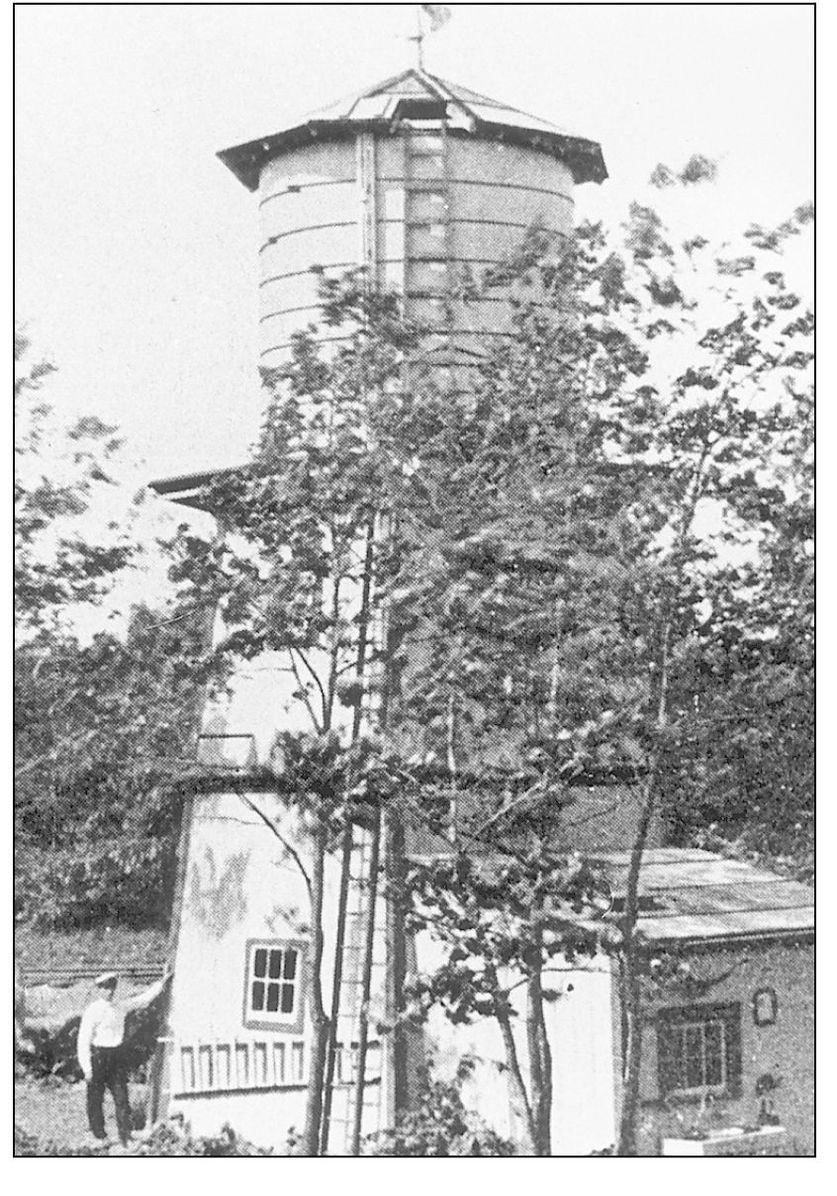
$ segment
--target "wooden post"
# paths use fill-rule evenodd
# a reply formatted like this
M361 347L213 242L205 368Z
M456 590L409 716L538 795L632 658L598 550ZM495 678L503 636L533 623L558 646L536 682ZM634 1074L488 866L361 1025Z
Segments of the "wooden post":
M172 915L166 953L166 965L173 972L182 918L185 887L185 877L194 811L194 795L190 794L183 800L177 856L177 867ZM169 1047L166 1041L159 1041L151 1062L146 1106L147 1122L152 1125L166 1116L169 1102L170 1092L166 1085L170 1082ZM162 1040L167 1040L170 1033L170 1014L172 987L170 984L166 999Z

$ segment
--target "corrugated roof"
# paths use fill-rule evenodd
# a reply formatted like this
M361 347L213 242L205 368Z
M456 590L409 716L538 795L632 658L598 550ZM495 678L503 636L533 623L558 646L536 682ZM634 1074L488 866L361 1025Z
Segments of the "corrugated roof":
M720 940L809 935L814 931L814 896L811 888L740 860L729 859L698 849L659 848L645 851L639 886L640 895L651 899L639 916L639 929L648 940L655 943ZM616 899L625 892L630 859L629 851L597 852L589 858L607 873Z
M424 99L445 105L449 127L462 134L528 145L559 158L569 166L577 183L588 181L600 182L608 176L599 143L568 132L551 123L416 68L412 68L290 123L270 135L220 151L218 156L250 190L257 189L261 166L272 157L317 138L345 136L347 132L369 129L391 130L399 118L399 104L406 100Z

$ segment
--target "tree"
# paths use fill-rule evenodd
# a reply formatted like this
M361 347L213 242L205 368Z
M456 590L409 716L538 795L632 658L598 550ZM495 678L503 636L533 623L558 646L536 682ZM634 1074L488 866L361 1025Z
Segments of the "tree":
M553 831L569 811L573 778L621 771L633 777L636 829L618 945L627 1032L620 1153L632 1153L641 1054L643 946L637 925L640 868L652 825L662 815L684 837L699 830L682 811L720 809L726 830L729 763L706 748L718 728L718 705L708 700L720 679L729 703L744 686L754 712L764 701L794 699L800 713L774 719L782 735L805 736L807 696L787 647L807 621L808 602L786 603L791 586L807 579L808 564L795 539L808 522L810 316L769 260L811 220L805 207L777 230L749 229L744 253L716 252L702 236L673 246L656 211L634 204L621 248L598 227L583 227L572 244L555 243L534 228L514 259L482 280L487 290L511 293L515 334L488 356L468 393L449 391L421 362L421 330L407 327L394 300L350 279L324 288L325 320L345 345L329 358L310 331L297 337L290 369L267 379L274 395L256 468L216 490L240 546L186 545L183 578L211 575L231 630L221 652L249 656L269 648L283 651L300 700L320 733L334 732L340 696L353 711L352 733L369 714L402 764L416 758L443 771L450 832L465 841L487 824L505 835L510 868L529 867L530 894L507 896L508 939L527 937L529 954L502 946L524 974L535 1015L530 1021L531 1075L514 1080L534 1151L547 1149L550 1065L542 1028L542 974L553 953L577 951L577 919L564 915L562 936L541 945L539 894L571 891L572 871L557 868ZM468 1015L484 1005L509 1029L510 1015L494 968L502 939L494 928L458 924L462 864L432 882L436 913L452 935L468 933L479 962L468 996ZM319 1069L328 1032L321 1000L315 1010L315 1060ZM462 968L455 965L435 992L456 1012L448 982L463 983ZM307 1148L314 1153L317 1094L311 1090ZM756 596L744 644L731 633ZM419 814L439 801L438 785L416 797ZM386 636L369 634L380 610L386 610ZM688 185L707 174L703 166L681 172ZM521 792L495 778L525 774ZM328 836L315 837L315 875ZM468 902L483 882L469 874ZM470 809L457 782L467 775ZM728 752L739 736L723 733Z
M206 498L209 506L222 511L230 534L223 544L182 533L177 543L180 558L171 573L189 604L214 596L228 632L216 652L220 660L250 659L266 651L279 652L294 695L309 717L311 733L298 741L283 739L281 753L287 778L290 758L296 760L295 782L282 788L308 811L310 860L295 860L308 888L313 957L310 1014L314 1031L309 1074L307 1120L301 1144L304 1154L319 1154L328 1068L334 1064L333 1020L325 1008L321 982L324 861L337 835L343 846L343 890L347 884L351 844L351 795L368 775L361 738L364 722L385 725L388 705L387 681L373 627L380 614L379 580L391 546L384 530L391 511L391 463L387 440L400 400L394 390L403 370L405 352L416 343L416 332L401 318L397 298L372 291L361 275L350 275L338 284L323 282L322 297L325 323L350 330L345 345L327 358L310 331L295 336L289 368L269 373L265 379L270 398L259 448L252 468L210 486ZM379 684L373 713L368 693L372 676ZM341 734L356 751L341 756Z
M471 775L504 743L507 753L540 753L547 801L528 803L537 821L560 808L561 779L574 769L630 766L636 775L639 805L619 951L627 1031L620 1153L632 1153L642 1044L641 977L645 963L637 923L640 869L652 822L659 813L676 824L697 787L694 776L683 782L683 764L696 737L706 743L718 727L706 695L706 672L744 606L761 594L759 619L748 618L750 661L740 655L729 683L740 688L744 666L753 699L767 691L781 704L784 745L807 734L805 682L788 660L787 640L776 642L788 607L787 577L807 582L808 556L793 540L808 524L809 315L773 267L758 277L758 255L713 257L699 270L714 277L708 306L692 299L656 212L635 206L628 229L629 252L616 257L598 229L582 230L575 247L546 259L525 250L501 280L523 276L551 312L546 320L534 304L519 307L515 338L486 365L476 393L428 412L416 476L425 490L408 510L419 523L397 595L403 618L425 645L418 666L405 670L404 716L425 728L425 745L450 762L464 755ZM809 222L811 211L803 207L775 233L750 229L748 244L770 256ZM808 600L793 602L795 633L809 643ZM693 237L679 253L695 275L693 260L709 243ZM683 806L662 801L669 779L680 773ZM730 565L729 546L745 548L751 560ZM676 366L663 386L660 361L667 353ZM788 696L802 703L788 721ZM724 728L724 743L735 743L735 728ZM721 532L704 530L711 513Z
M456 1025L491 1016L500 1030L512 1104L521 1125L523 1154L551 1155L552 1059L544 1013L545 1004L561 996L550 984L550 974L563 971L596 952L600 936L581 921L584 914L591 920L600 891L595 876L585 865L552 852L530 834L529 849L510 847L508 825L491 855L485 856L486 843L468 839L467 847L430 864L413 864L407 876L405 897L409 904L408 927L433 934L449 951L445 962L434 975L415 977L408 1016L420 1018L438 1003ZM525 985L528 1002L525 1017L528 1067L524 1067L514 1032L517 1014L512 993Z
M178 805L171 798L172 771L180 769L195 728L196 700L203 680L202 607L136 608L124 636L101 631L84 643L78 634L79 617L85 605L104 603L141 552L133 537L132 502L124 520L107 519L108 500L120 494L114 466L121 444L114 429L91 414L66 425L47 394L56 367L34 354L24 327L15 332L15 597L18 644L15 651L15 763L16 897L21 915L48 925L77 925L112 918L117 907L128 922L167 918Z
M86 645L70 634L44 630L17 649L15 661L15 761L16 895L20 917L47 925L73 926L112 922L116 912L124 922L134 924L164 923L168 917L179 816L178 781L191 759L202 688L205 650L199 620L192 610L136 608L124 638L100 632Z
M22 326L15 326L15 354L15 598L16 628L26 638L54 622L70 605L99 601L114 577L130 561L134 550L115 522L97 533L103 536L102 544L80 529L80 518L89 513L96 494L114 483L108 465L121 444L115 429L93 416L82 417L69 427L61 429L53 408L42 393L45 382L56 370L50 361L33 356L28 335Z

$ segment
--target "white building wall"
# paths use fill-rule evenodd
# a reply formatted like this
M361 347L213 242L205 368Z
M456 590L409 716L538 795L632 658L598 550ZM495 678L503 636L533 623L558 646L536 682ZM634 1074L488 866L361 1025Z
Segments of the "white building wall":
M559 959L553 960L554 971L544 975L544 987L560 994L557 999L546 1003L545 1016L553 1062L552 1155L587 1155L612 1145L615 1137L613 1052L611 1008L612 974L610 960L602 955L572 966ZM505 1051L497 1023L493 1018L479 1018L470 1025L452 1024L440 1009L433 1009L426 1027L426 1047L430 1063L438 1076L452 1078L464 1055L472 1056L476 1066L462 1091L466 1105L502 1137L520 1140L520 1124L511 1106ZM445 961L445 947L427 931L419 936L416 945L418 971L429 975ZM525 1078L528 1074L525 1025L526 1003L524 984L513 990L515 1042ZM502 980L512 988L520 978L510 972Z
M612 966L609 957L598 956L571 970L546 979L563 995L546 1007L547 1026L553 1061L552 1150L554 1155L587 1155L610 1147L615 1142L613 1053L611 1012Z
M306 835L297 817L276 795L230 792L196 797L187 846L163 1087L169 1094L167 1113L181 1113L197 1134L217 1134L226 1123L252 1142L285 1151L289 1133L304 1126L311 1028L307 1000L299 1024L284 1031L247 1027L245 1012L246 957L249 940L310 942L308 894L303 879L288 852L247 803L251 802L273 820L310 866ZM584 1154L613 1142L613 1095L609 965L598 959L548 975L549 987L562 994L545 1008L554 1064L553 1153ZM424 1029L424 1052L436 1075L452 1077L464 1056L473 1057L475 1069L463 1092L466 1105L505 1138L521 1136L511 1106L503 1045L496 1022L486 1017L469 1026L454 1025L437 1008ZM390 1105L385 1058L389 1040L376 1029L386 1021L386 957L384 901L378 896L367 1075L370 1082L362 1127L364 1136L386 1126ZM348 1153L354 1054L349 1049L342 1054L334 1100L330 1154ZM324 908L325 944L323 988L326 1007L330 1008L339 884L339 859L336 851L327 859ZM415 941L417 971L430 974L445 960L445 945L425 932ZM359 968L363 918L349 919L346 975ZM525 986L515 988L516 1038L522 1064L526 1069ZM357 988L354 1002L344 993L343 1014L357 1014ZM341 1040L354 1036L345 1021L341 1025Z
M283 834L299 851L310 874L308 840L297 818L275 794L200 794L195 800L187 847L182 908L178 933L163 1089L170 1093L168 1113L181 1113L197 1134L217 1133L225 1123L257 1144L284 1149L290 1129L303 1129L311 1031L307 995L299 1023L284 1031L246 1026L245 991L248 942L253 939L310 945L310 907L305 882L288 852L246 802L252 802L280 826ZM384 907L381 899L377 904L369 1054L366 1074L371 1083L362 1133L378 1130L386 1096L381 1092L382 1044L375 1028L384 1018ZM325 954L322 972L325 1007L330 1009L341 860L336 852L327 858L324 902ZM342 1056L334 1105L333 1153L341 1153L345 1147L352 1075L351 1051ZM356 918L349 936L345 970L359 965L358 942L364 919Z

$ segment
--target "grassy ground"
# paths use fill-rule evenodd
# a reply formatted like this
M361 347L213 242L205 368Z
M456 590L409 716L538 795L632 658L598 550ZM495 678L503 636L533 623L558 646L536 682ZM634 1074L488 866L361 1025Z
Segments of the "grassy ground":
M187 1126L178 1117L158 1125L150 1133L142 1132L145 1086L138 1084L129 1085L135 1136L126 1149L118 1142L114 1116L110 1098L106 1096L105 1109L106 1129L110 1136L107 1142L97 1142L88 1131L85 1108L85 1085L53 1079L36 1080L19 1076L15 1082L15 1156L106 1156L127 1154L139 1157L184 1156L220 1157L225 1156L247 1157L271 1154L243 1140L226 1126L215 1138L193 1138Z
M24 1078L15 1081L15 1123L28 1133L53 1142L62 1147L78 1147L82 1145L95 1145L96 1141L88 1130L85 1106L85 1084L50 1079L35 1080ZM106 1129L111 1140L117 1141L115 1117L111 1097L105 1094L105 1115ZM135 1113L135 1126L144 1101L145 1086L132 1084L130 1088L131 1105Z

